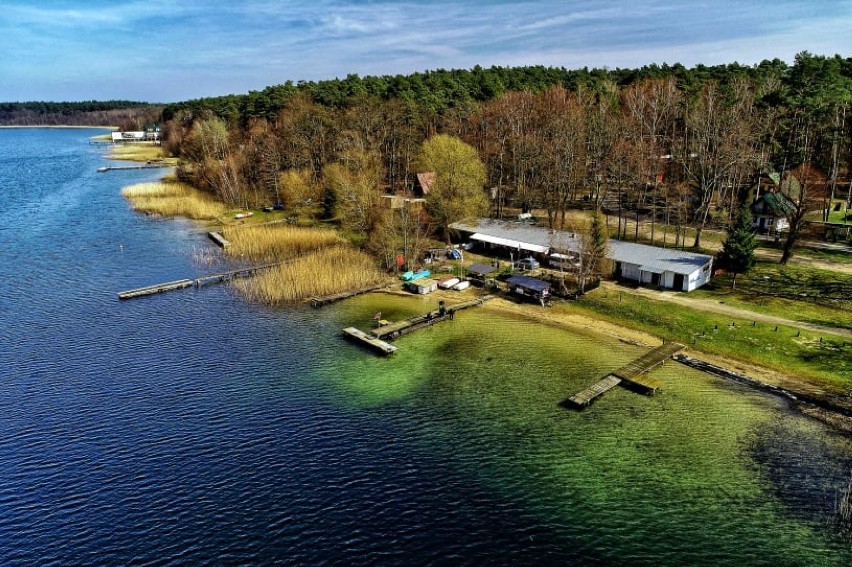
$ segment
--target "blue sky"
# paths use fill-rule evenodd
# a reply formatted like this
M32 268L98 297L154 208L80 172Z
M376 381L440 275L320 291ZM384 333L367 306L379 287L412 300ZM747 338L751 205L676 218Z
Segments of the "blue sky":
M119 99L168 102L256 90L288 80L322 80L354 73L362 75L405 74L429 69L529 65L577 67L635 67L652 63L712 64L737 62L749 64L777 57L791 63L796 53L806 50L816 54L852 56L852 0L544 0L540 1L460 0L447 1L235 0L55 0L24 1L0 0L0 101Z

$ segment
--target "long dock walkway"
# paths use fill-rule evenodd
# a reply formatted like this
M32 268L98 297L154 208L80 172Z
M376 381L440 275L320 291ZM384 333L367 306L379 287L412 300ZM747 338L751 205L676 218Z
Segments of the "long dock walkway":
M668 342L654 349L607 375L600 381L570 397L561 404L569 405L583 409L599 397L616 386L620 385L629 389L652 395L661 387L661 382L645 375L650 371L663 363L681 350L685 348L682 344L674 342Z
M278 263L239 269L201 276L193 279L184 279L142 287L130 290L124 291L118 293L118 298L124 300L153 295L169 291L188 288L189 287L201 287L216 283L220 283L243 277L248 277L253 275L260 271L279 265Z
M116 170L129 170L152 169L175 167L174 165L165 163L146 163L146 164L119 166L103 166L98 168L96 172L104 172Z
M423 315L389 324L372 330L371 334L380 339L394 339L398 337L449 319L453 319L456 312L481 305L495 296L487 295L480 298L464 302L447 307L443 311L439 310L431 311Z
M311 303L312 307L316 308L362 294L385 287L385 284L377 284L357 289L330 295L318 297L311 297Z
M490 295L457 304L442 310L431 311L424 315L386 325L372 330L368 333L353 327L343 328L343 333L350 338L385 355L389 355L398 350L397 346L388 343L385 339L391 340L419 329L427 327L439 322L454 318L455 312L480 305L495 296Z

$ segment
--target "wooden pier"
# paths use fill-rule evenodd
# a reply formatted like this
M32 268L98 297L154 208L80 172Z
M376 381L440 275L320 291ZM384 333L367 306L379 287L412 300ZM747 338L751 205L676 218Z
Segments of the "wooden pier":
M454 317L455 312L482 304L493 297L491 295L458 304L442 310L431 311L427 314L384 326L366 333L354 327L343 328L343 333L348 337L382 354L389 355L394 353L399 348L387 342L383 339L393 339L417 330Z
M169 291L193 287L201 287L216 283L221 283L244 277L248 277L253 275L260 271L274 267L280 264L270 264L268 265L258 266L228 271L201 276L194 279L185 279L142 287L118 293L118 298L124 300L153 295Z
M211 231L207 233L207 234L210 239L215 243L222 248L226 248L230 246L230 241L226 240L223 235L219 232L215 231Z
M449 319L453 319L456 312L473 307L478 306L494 297L492 294L479 298L450 306L444 309L443 312L439 310L430 311L426 314L386 325L372 330L371 334L376 337L382 339L394 339L398 337Z
M610 374L598 382L570 397L567 401L577 407L583 408L588 406L595 399L621 383L621 378Z
M312 307L316 308L352 297L379 289L385 286L385 284L376 284L376 285L325 296L311 298L311 303Z
M618 385L648 395L653 395L662 386L659 381L645 375L650 371L663 363L684 348L682 344L674 342L668 342L652 350L631 362L612 372L595 384L566 399L561 405L570 405L581 409L587 407L597 398Z
M146 163L146 164L119 166L103 166L98 168L96 172L104 172L116 170L130 170L153 169L174 167L174 165L166 163Z
M393 354L399 348L360 330L354 327L349 327L344 329L343 328L343 333L348 337L365 346L377 351L382 354L387 355Z
M152 295L174 290L187 288L193 286L193 280L187 279L178 280L130 290L118 293L119 299L123 300Z
M649 377L646 374L669 359L675 354L685 348L682 344L674 342L667 342L615 371L611 373L622 379L625 385L636 389L643 393L654 394L663 385L659 381Z

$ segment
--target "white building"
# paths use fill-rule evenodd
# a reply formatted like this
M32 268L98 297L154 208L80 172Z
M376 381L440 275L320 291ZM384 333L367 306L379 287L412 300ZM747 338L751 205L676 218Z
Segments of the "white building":
M113 143L125 143L154 142L159 142L160 138L160 131L159 126L142 131L115 131L111 133L111 138Z
M691 291L709 282L712 274L712 256L683 251L615 240L609 240L609 258L615 262L615 277L679 291Z

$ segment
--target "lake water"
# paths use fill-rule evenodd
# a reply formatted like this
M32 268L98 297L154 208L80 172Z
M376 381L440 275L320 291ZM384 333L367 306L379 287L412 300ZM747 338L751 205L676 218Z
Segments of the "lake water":
M849 565L851 545L833 530L834 501L852 473L852 440L798 414L782 400L670 363L654 374L665 386L653 399L616 388L583 413L560 408L558 402L644 351L605 337L537 325L483 308L461 312L456 320L400 339L395 357L382 359L342 340L340 330L349 324L366 328L376 310L391 320L435 307L430 299L369 295L314 311L309 307L269 308L248 304L227 286L190 289L120 303L117 291L212 272L227 265L199 227L183 220L158 220L131 212L119 193L121 186L158 177L160 171L97 172L105 149L87 143L96 130L0 130L0 565L370 564L501 565L592 564Z

